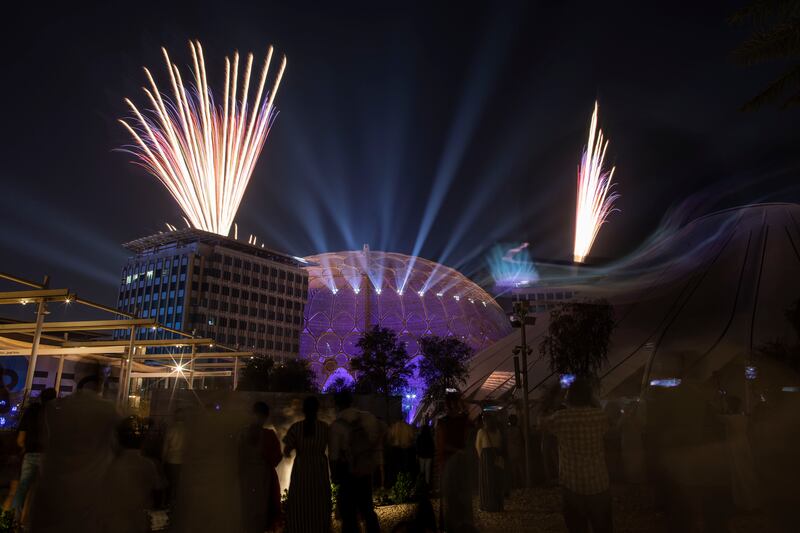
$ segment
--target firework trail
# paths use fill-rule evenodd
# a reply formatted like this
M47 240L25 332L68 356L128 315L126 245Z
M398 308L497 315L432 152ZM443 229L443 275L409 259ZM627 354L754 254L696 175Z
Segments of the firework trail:
M573 256L575 262L580 263L584 262L590 251L600 229L613 209L614 202L619 198L619 194L612 191L612 179L614 172L614 167L609 171L603 169L604 159L609 140L604 140L602 130L597 129L598 105L596 101L591 120L588 141L578 172L578 177L575 238Z
M228 235L257 160L276 116L274 102L286 65L286 57L282 58L272 89L264 92L273 53L273 47L268 48L253 99L249 95L253 55L248 53L239 90L239 53L225 59L225 85L222 105L216 104L208 84L202 46L198 41L189 42L193 63L191 86L187 88L176 64L171 61L166 49L162 50L170 78L171 94L162 94L148 68L143 69L150 85L143 88L152 108L143 113L128 99L124 99L135 116L130 125L125 119L119 121L134 138L135 144L125 150L137 157L136 162L158 178L178 203L193 227L222 235Z

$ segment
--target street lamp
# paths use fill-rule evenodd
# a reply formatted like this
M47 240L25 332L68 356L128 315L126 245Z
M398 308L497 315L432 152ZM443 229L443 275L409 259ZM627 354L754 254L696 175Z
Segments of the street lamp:
M521 334L521 344L515 347L512 352L515 357L515 368L521 367L516 383L521 386L524 406L522 414L523 420L523 435L525 446L525 462L526 486L530 487L532 483L532 475L530 429L528 368L528 357L533 351L527 344L526 331L526 326L533 326L536 322L536 317L528 315L529 310L528 301L514 301L513 306L514 315L511 316L511 325L516 328L520 328ZM521 355L521 365L516 363Z

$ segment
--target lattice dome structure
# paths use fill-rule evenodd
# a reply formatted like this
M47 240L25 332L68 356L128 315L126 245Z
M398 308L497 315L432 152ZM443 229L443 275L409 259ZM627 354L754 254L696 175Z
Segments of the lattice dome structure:
M338 377L349 379L349 359L359 353L356 343L364 331L376 325L394 330L405 344L411 358L419 356L418 338L427 334L459 337L479 352L510 332L509 321L502 310L488 293L456 270L422 258L396 253L371 251L366 247L361 251L327 253L308 257L309 292L300 344L300 356L308 360L318 375L323 387Z

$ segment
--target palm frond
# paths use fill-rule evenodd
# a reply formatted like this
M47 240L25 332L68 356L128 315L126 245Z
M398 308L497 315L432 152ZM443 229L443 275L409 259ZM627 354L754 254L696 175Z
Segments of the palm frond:
M733 52L734 61L744 65L751 65L763 62L800 56L800 16L796 16L778 24L767 30L757 31Z
M728 19L729 23L734 24L742 24L748 22L760 27L766 25L770 21L777 20L795 15L800 14L800 0L755 0L744 7L734 12Z
M748 111L757 109L766 104L781 101L787 92L791 92L793 95L783 102L782 107L789 107L800 103L800 71L800 65L796 65L772 83L763 91L742 106L741 111Z

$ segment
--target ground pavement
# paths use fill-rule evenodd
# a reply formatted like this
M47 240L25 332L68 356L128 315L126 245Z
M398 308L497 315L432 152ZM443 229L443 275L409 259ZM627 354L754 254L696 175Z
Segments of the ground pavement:
M506 502L504 513L488 513L476 511L476 525L479 531L508 533L515 532L567 532L561 513L561 501L559 488L533 488L514 492ZM614 532L649 533L667 533L663 515L655 511L652 488L640 486L618 486L613 488L614 502ZM735 516L731 530L735 533L763 533L766 529L766 521L761 514ZM400 521L407 518L409 510L407 506L386 506L377 508L382 531L390 531ZM478 509L477 497L473 508ZM435 508L439 502L434 501Z

